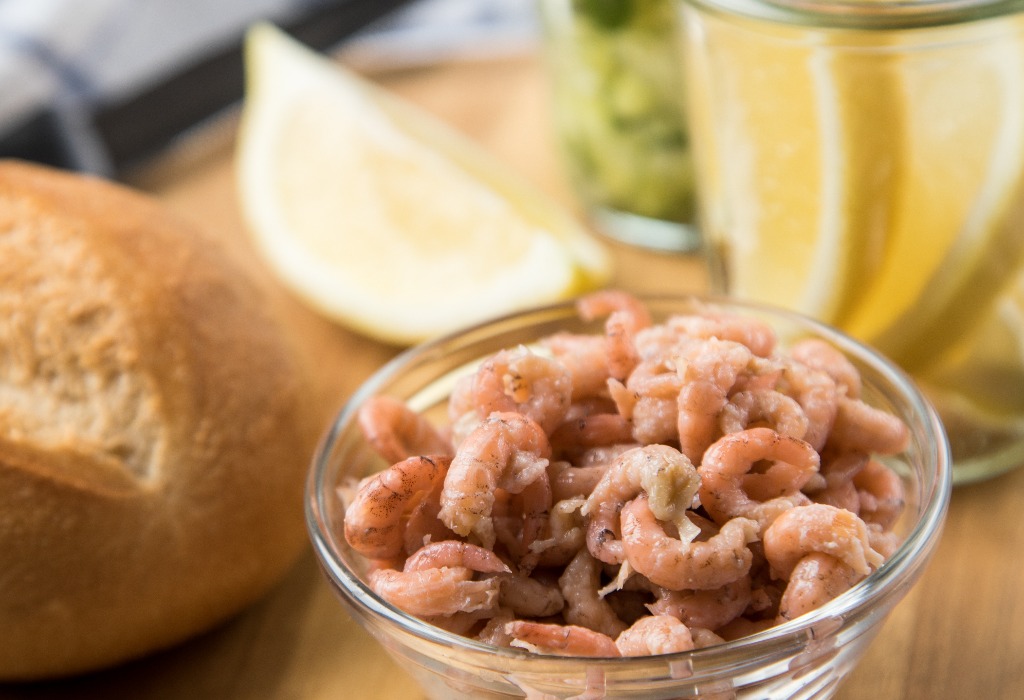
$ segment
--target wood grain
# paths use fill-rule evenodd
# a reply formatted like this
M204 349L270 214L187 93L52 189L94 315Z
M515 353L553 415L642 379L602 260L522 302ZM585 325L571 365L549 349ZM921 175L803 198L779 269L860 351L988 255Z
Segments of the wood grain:
M859 667L838 693L839 700L944 700L1016 698L1024 685L1024 520L1019 513L1024 497L1024 469L1005 476L956 490L942 542L925 575L888 621ZM23 686L0 686L0 700L44 700L130 698L157 700L188 698L227 700L285 700L421 698L413 683L345 613L328 588L309 552L272 594L225 625L176 648L115 669L75 679ZM570 207L571 203L550 138L546 86L536 60L527 57L491 62L450 64L374 77L381 83L441 116ZM251 247L236 205L232 167L233 119L228 117L164 162L137 177L136 183L194 222L215 232L272 285L273 279ZM398 350L360 337L319 317L280 289L280 308L308 360L317 367L320 380L314 400L322 410L325 424L353 389ZM706 276L698 258L652 254L612 244L616 260L615 284L638 292L699 291L706 287Z

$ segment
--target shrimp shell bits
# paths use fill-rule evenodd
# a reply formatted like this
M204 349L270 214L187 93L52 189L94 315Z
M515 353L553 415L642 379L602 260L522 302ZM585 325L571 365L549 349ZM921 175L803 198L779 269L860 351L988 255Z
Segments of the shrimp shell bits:
M867 347L799 315L757 306L689 298L645 298L609 289L568 303L509 316L408 351L370 378L344 408L316 455L308 487L307 516L313 543L328 578L352 616L370 631L431 698L554 698L789 697L797 692L827 698L858 661L883 620L920 574L940 534L951 488L949 447L935 413L903 373Z

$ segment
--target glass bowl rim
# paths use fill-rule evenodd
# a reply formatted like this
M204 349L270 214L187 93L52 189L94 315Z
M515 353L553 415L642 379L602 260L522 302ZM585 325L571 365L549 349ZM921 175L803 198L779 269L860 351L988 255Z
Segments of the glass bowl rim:
M926 432L938 440L929 441L936 469L930 490L922 483L922 513L899 547L877 570L846 592L812 612L757 633L709 647L668 654L633 657L594 657L586 660L626 666L654 660L669 664L678 659L703 659L709 668L717 667L716 660L734 664L737 658L756 659L758 650L790 645L806 646L806 640L816 638L815 629L830 620L846 618L891 593L908 574L918 573L939 539L950 500L952 485L952 457L942 423L934 408L904 371L876 350L833 327L799 313L766 304L707 294L635 295L646 304L669 303L730 307L744 312L763 314L796 324L836 344L845 353L854 352L858 359L866 361L890 387L895 387L914 408ZM543 660L564 664L569 657L490 645L440 628L407 613L380 598L336 553L328 530L325 499L330 490L323 487L330 455L342 431L353 419L358 406L415 361L459 339L530 316L563 313L574 309L574 300L532 307L491 318L406 349L371 374L345 401L317 446L306 482L305 510L308 532L321 568L329 580L346 594L351 604L356 604L423 641L473 655L506 656L512 660L531 659L535 665Z

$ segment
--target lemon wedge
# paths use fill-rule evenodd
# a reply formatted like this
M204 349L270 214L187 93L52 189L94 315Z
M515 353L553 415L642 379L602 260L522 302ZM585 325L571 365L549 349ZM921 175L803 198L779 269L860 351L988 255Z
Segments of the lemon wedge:
M375 338L397 344L409 344L514 310L567 298L606 282L611 274L608 253L577 221L475 144L435 118L302 45L269 24L252 26L246 40L247 87L236 152L236 164L242 209L260 249L282 281L321 312Z

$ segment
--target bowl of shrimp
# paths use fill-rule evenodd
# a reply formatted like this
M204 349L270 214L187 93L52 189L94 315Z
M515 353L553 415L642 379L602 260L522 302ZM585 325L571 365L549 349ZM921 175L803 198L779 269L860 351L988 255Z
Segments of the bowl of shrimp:
M346 609L432 698L699 698L830 697L861 658L887 616L920 576L939 538L950 495L952 460L939 417L904 372L869 348L832 328L788 311L723 299L672 296L639 298L619 290L603 290L563 303L505 316L408 350L383 367L350 397L320 444L309 475L306 512L310 535L325 576Z

